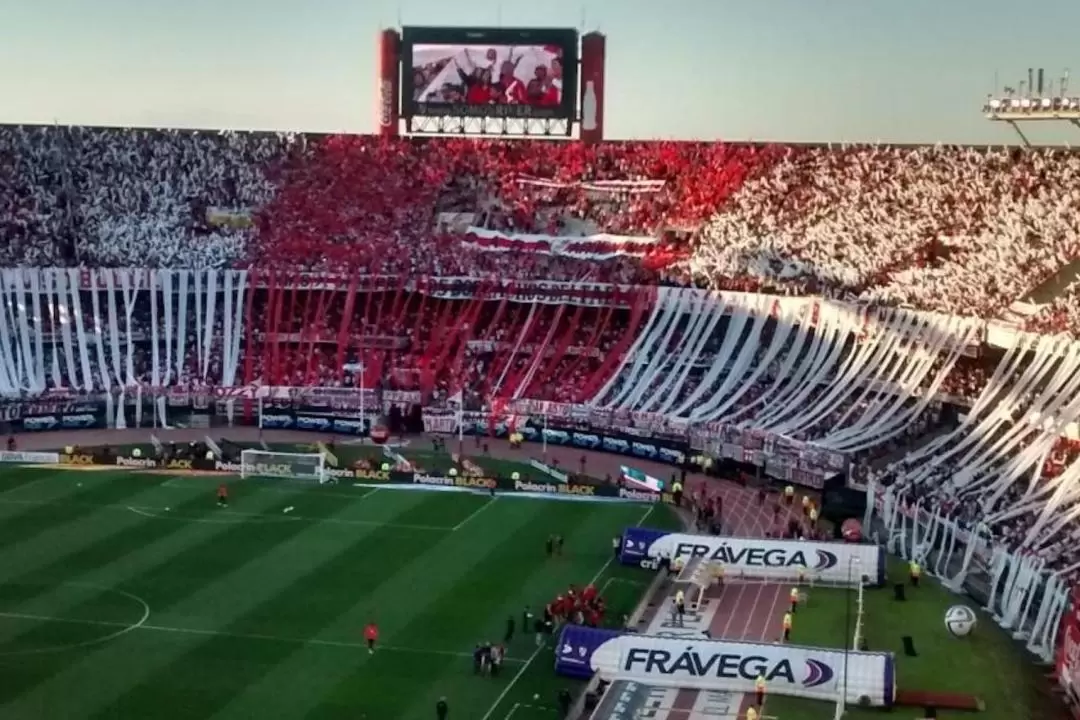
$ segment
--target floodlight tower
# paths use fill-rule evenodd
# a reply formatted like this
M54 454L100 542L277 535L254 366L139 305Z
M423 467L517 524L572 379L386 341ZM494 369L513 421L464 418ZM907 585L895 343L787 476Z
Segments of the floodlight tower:
M1021 80L1017 88L1006 86L1000 93L995 86L995 92L988 95L982 111L988 120L1008 123L1018 135L1025 146L1030 147L1030 142L1021 128L1022 124L1031 122L1066 121L1080 129L1080 97L1075 93L1069 96L1069 69L1064 70L1055 93L1053 80L1048 86L1044 86L1044 69L1040 68L1036 71L1029 68L1026 82Z

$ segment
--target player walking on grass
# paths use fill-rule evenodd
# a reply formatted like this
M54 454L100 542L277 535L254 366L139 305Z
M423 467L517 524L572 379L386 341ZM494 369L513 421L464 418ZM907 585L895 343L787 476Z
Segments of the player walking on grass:
M217 489L217 503L219 507L227 507L228 503L228 489L226 483L220 483Z
M377 625L373 622L369 622L364 629L364 633L365 641L368 647L369 654L374 654L375 648L378 638L379 633Z

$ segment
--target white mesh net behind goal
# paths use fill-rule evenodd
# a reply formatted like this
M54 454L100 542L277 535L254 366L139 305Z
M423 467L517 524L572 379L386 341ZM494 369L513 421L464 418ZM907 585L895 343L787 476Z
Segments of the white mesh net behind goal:
M241 476L245 478L251 477L282 478L323 483L328 481L329 477L326 471L325 455L321 453L295 453L273 452L258 450L243 450L241 454Z

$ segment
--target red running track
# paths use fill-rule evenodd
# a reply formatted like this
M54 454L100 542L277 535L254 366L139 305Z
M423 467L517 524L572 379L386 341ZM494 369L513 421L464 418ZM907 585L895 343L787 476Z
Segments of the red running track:
M717 592L718 609L709 627L712 638L768 642L782 641L782 619L786 606L785 597L790 588L776 583L745 582L731 580ZM789 508L781 503L781 511L774 518L774 509L780 501L779 494L770 494L763 502L756 490L724 482L707 484L710 493L723 495L723 518L725 531L734 536L751 537L764 537L767 531L786 524L794 516ZM696 720L704 709L704 693L694 690L680 690L665 720ZM756 701L753 695L733 696L730 703L731 715L710 715L710 720L733 720L743 717L746 709Z

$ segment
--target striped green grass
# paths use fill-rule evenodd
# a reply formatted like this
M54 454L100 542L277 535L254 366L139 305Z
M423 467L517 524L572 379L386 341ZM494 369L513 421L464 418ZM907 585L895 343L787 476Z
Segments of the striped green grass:
M322 487L267 480L233 481L230 508L217 509L213 492L219 480L146 474L3 468L0 489L0 718L366 718L370 720L430 719L435 701L445 694L455 717L482 720L555 718L554 698L565 682L553 676L551 648L536 649L532 636L519 631L522 608L537 608L565 587L598 578L616 616L631 610L644 591L643 576L611 564L611 538L628 525L677 526L666 508L433 492L410 492L344 485ZM519 626L502 678L474 677L469 653L476 642L500 640L509 614ZM362 628L370 619L379 622L382 648L372 657L362 646ZM566 536L566 555L549 561L542 546L551 532Z
M891 584L908 580L906 566L894 558L889 565L890 580L884 588L864 590L864 635L871 650L895 652L898 684L901 689L977 695L985 702L986 710L976 716L985 720L1012 720L1016 718L1057 718L1045 684L1030 655L986 614L981 614L975 634L960 640L949 635L942 620L949 606L963 603L977 609L975 601L953 594L928 577L917 590L908 586L906 602L895 601ZM842 649L851 641L853 621L848 617L845 593L850 592L854 609L854 591L814 587L809 592L809 602L797 611L792 639L799 644ZM775 696L768 700L768 713L783 719L833 720L835 705ZM880 710L849 708L845 717L854 720L872 720L881 716ZM903 635L913 635L918 657L904 656L902 640ZM941 720L956 720L973 717L972 713L938 710ZM913 708L902 708L897 711L912 716Z

